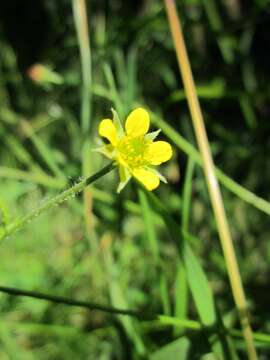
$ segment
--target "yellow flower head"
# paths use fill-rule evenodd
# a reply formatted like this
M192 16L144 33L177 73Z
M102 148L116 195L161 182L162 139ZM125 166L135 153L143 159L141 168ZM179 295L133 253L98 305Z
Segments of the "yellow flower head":
M152 166L158 165L169 160L172 156L172 147L168 142L162 141L154 141L160 130L147 134L150 124L150 119L149 114L144 108L137 108L130 113L125 122L125 131L123 128L116 112L113 109L113 120L109 119L104 119L100 122L99 129L100 136L105 137L110 143L102 147L99 151L109 158L116 161L119 166L120 182L117 192L120 192L130 179L132 175L138 180L150 191L158 187L161 180L166 182L166 179L158 172L154 170Z

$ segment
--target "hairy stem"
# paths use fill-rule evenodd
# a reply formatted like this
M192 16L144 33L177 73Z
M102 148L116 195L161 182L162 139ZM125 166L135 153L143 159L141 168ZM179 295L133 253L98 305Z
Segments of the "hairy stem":
M115 168L115 164L111 163L102 169L93 175L88 177L51 199L46 202L38 208L30 212L30 213L0 229L0 241L9 235L13 233L32 221L40 215L53 207L58 205L79 193L85 189L89 185L97 180Z

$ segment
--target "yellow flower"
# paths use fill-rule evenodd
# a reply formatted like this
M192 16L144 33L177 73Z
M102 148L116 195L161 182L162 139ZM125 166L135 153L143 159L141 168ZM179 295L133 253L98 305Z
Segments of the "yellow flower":
M113 110L113 120L109 119L104 119L100 122L99 129L99 135L109 140L108 144L98 150L109 158L116 161L119 167L120 183L116 192L120 192L132 176L141 182L149 191L153 190L159 186L161 180L166 183L166 179L152 167L167 161L172 157L172 147L168 142L162 141L154 141L160 130L147 134L150 126L150 119L149 114L144 108L137 108L130 113L125 122L125 130L123 129L117 113Z

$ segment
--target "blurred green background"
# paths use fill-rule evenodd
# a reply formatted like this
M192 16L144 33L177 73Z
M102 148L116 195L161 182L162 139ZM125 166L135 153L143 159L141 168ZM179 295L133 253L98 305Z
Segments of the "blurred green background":
M111 173L95 184L92 191L94 229L87 231L82 196L77 196L47 213L1 243L0 284L78 298L121 307L146 309L156 313L175 314L178 310L190 318L198 317L188 291L183 289L183 301L178 304L175 275L178 267L177 252L166 231L160 218L152 213L143 193L138 194L136 184L130 183L120 195L116 195L117 174ZM81 130L81 61L71 0L24 1L14 0L0 3L0 226L35 208L54 195L76 182L82 174L82 147L85 137ZM177 2L213 154L218 167L237 182L264 199L269 200L270 106L270 5L268 0L183 0ZM196 145L163 3L159 1L89 1L87 5L91 55L92 79L88 97L91 107L90 128L87 132L93 149L100 144L97 129L100 119L111 116L110 107L114 107L123 119L137 105L146 106L152 111L153 129L161 127L160 118L192 144ZM0 293L0 359L136 359L151 356L153 360L168 358L161 353L162 347L176 338L177 334L171 328L145 327L133 319L25 298L12 297ZM254 329L266 333L270 330L270 302L269 279L270 244L268 240L270 227L269 216L222 187L245 289L250 302ZM190 242L206 273L219 308L228 324L238 327L231 291L201 167L195 166L189 179L192 189L189 220L189 231L197 237ZM183 187L187 172L188 156L170 133L160 135L174 146L174 159L160 170L168 179L170 185L163 185L155 192L179 224L183 224ZM44 64L59 74L60 84L32 81L28 70L36 63ZM187 358L200 358L210 350L202 337L191 334ZM107 161L98 154L92 151L89 157L91 173L99 170ZM262 360L270 355L269 347L260 349Z

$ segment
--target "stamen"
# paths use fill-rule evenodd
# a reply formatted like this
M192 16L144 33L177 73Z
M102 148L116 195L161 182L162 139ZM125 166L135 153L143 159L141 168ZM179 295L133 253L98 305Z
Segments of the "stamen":
M136 137L124 136L118 143L116 147L119 153L123 159L128 165L130 168L134 168L144 166L148 164L147 160L145 158L144 160L144 155L151 141L147 140L144 136Z

